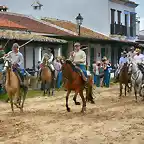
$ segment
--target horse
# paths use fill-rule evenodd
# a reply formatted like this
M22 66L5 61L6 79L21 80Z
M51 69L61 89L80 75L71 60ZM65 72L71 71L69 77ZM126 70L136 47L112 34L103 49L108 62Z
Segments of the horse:
M62 69L62 74L63 78L64 86L67 90L66 99L66 108L69 113L70 111L70 107L69 109L68 102L69 96L71 92L71 91L75 91L75 95L73 99L74 100L76 105L79 105L80 103L76 101L76 98L78 94L79 94L81 98L83 103L81 112L84 113L86 110L86 101L83 94L83 91L85 87L85 83L80 74L74 71L73 68L74 66L70 60L65 60L67 61L63 62ZM86 100L87 98L88 100L88 91L91 97L92 94L92 89L88 89L87 92ZM90 78L89 77L89 82L90 82L89 86L93 84L91 84L92 79Z
M130 88L128 84L130 79L130 76L128 72L128 63L124 63L124 64L121 69L119 75L119 84L120 88L119 86L120 90L120 98L122 95L122 90L123 88L122 86L124 83L125 87L125 97L126 95L126 89L128 86L128 93L130 90Z
M14 109L13 104L18 108L19 108L22 113L23 111L24 104L28 90L28 86L25 84L26 85L22 87L21 88L20 83L18 76L15 72L13 72L11 61L5 57L3 58L4 60L4 66L6 69L6 75L5 88L9 98L11 105L12 112L14 113ZM28 82L29 81L25 81L25 83L27 82L28 85Z
M44 97L47 91L47 93L50 97L51 91L50 91L52 87L52 97L54 94L55 84L55 80L54 75L53 75L51 70L49 66L48 65L48 60L46 59L44 63L42 65L41 76L40 74L41 78L43 87L43 93ZM47 89L46 87L47 85Z
M137 93L139 93L139 96L142 96L144 101L144 95L140 92L142 92L143 76L142 72L140 71L142 70L139 70L137 63L133 61L131 61L129 65L129 67L128 72L131 73L131 78L132 84L134 88L135 98L137 103Z

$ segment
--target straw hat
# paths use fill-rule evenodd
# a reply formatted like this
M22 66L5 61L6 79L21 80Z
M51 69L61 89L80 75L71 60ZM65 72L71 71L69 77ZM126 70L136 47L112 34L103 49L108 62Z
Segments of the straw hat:
M12 47L12 49L15 48L19 48L19 44L18 43L14 43Z
M139 48L136 48L135 52L138 53L142 52L141 51Z
M102 61L107 61L107 57L105 55L102 59Z

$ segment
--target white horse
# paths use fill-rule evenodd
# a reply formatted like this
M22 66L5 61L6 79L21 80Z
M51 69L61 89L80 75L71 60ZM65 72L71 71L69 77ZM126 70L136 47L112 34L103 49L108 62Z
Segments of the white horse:
M144 99L144 94L142 93L143 87L142 86L143 82L142 78L143 80L143 75L141 71L139 69L137 65L137 64L138 63L133 60L132 59L129 63L128 73L131 73L131 78L132 84L134 88L135 98L137 103L137 93L138 93L140 94L138 95L143 97L143 101Z

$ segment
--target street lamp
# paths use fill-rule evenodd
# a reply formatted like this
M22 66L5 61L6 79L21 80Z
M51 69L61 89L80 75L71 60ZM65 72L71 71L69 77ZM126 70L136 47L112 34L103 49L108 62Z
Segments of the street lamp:
M83 20L83 18L80 13L79 13L77 17L76 16L76 20L78 28L78 34L80 37L80 28L82 24Z

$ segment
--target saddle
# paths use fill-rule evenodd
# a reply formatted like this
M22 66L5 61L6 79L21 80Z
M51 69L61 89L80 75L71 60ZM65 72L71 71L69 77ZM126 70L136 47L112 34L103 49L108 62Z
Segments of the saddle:
M81 69L76 65L73 64L70 60L66 60L66 63L71 65L71 66L73 70L74 71L80 75L84 81L87 81L87 79L85 75Z

